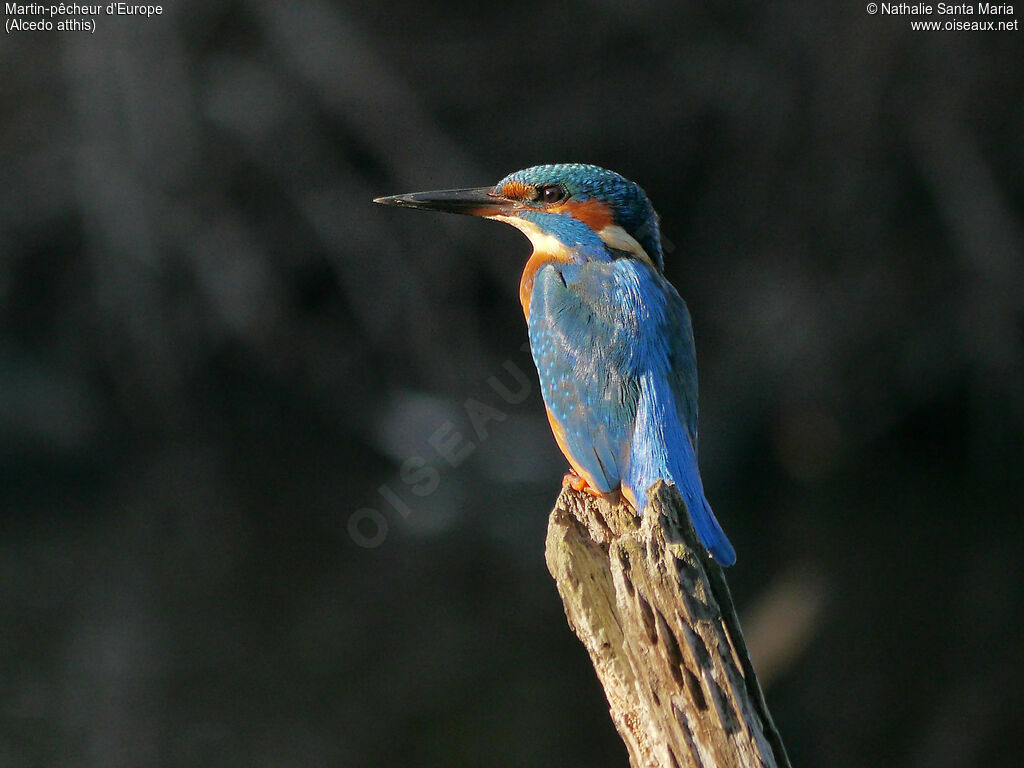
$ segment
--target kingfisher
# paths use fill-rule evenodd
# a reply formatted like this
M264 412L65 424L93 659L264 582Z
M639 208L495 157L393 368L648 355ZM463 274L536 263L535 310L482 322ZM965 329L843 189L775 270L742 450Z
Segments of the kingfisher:
M501 221L522 231L534 246L520 280L519 294L549 422L556 441L571 468L564 481L577 490L614 501L620 494L637 514L642 514L650 487L660 479L677 485L702 544L723 567L735 563L735 552L706 499L698 466L698 382L692 322L685 302L665 276L658 217L642 187L613 172L590 164L540 164L510 174L492 187L454 189L380 197L374 203L470 215Z

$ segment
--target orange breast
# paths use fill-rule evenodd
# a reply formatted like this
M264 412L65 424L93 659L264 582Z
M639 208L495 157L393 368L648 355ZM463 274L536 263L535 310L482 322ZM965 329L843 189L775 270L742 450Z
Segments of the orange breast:
M549 208L547 212L557 214L568 214L587 225L595 232L600 232L612 223L613 219L610 207L601 201L594 199L582 201L570 200L560 205ZM566 263L571 259L568 250L556 253L549 250L535 250L525 266L520 283L520 300L525 316L529 321L529 307L535 278L538 271L549 262ZM523 229L535 244L539 241L529 234L529 229Z
M522 274L520 285L520 300L526 318L529 322L530 304L535 278L539 270L548 264L567 264L572 260L568 250L558 253L552 253L548 251L535 250L528 261Z
M530 304L535 277L541 267L559 259L548 253L534 251L526 264L521 278L519 296L525 317L529 322Z

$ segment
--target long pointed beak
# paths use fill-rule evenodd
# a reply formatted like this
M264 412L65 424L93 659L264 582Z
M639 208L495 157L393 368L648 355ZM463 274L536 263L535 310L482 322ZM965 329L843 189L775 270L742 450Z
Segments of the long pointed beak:
M379 204L479 216L487 216L500 215L511 211L514 204L508 199L496 194L492 187L483 187L413 193L377 198L372 201Z

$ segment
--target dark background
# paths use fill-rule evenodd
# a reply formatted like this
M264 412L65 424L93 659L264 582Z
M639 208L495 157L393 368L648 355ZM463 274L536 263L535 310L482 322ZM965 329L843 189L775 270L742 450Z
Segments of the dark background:
M861 3L682 4L397 2L356 3L174 2L163 17L97 20L97 33L12 33L0 48L0 766L624 766L625 756L585 653L570 632L542 558L546 520L566 466L548 433L516 295L529 244L510 227L370 205L378 194L493 183L513 169L546 161L594 161L642 183L662 215L669 275L692 307L701 368L702 468L709 497L740 555L729 576L780 729L796 765L978 766L1024 762L1023 568L1024 388L1024 50L1019 32L911 32L908 17L869 16ZM488 385L508 361L530 374L530 396L509 405ZM465 421L469 397L501 412L482 440ZM430 444L457 431L470 453L452 468ZM426 466L439 471L433 489L407 482Z

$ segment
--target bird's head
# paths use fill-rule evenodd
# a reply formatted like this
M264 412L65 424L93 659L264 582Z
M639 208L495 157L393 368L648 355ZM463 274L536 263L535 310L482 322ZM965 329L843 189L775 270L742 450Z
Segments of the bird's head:
M537 165L512 173L491 187L413 193L375 199L382 204L467 214L503 221L523 231L532 242L536 251L586 258L608 259L627 254L663 269L663 258L657 216L642 188L618 174L593 165L577 164Z

